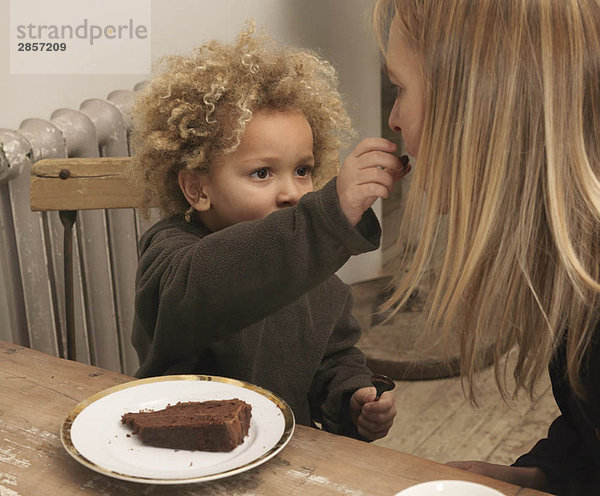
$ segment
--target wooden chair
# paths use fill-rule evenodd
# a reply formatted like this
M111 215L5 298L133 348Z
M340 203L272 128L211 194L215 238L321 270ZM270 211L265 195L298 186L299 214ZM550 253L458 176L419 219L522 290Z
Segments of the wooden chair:
M73 227L79 210L127 208L136 208L142 205L143 192L142 188L143 182L132 177L127 173L130 157L90 158L46 159L37 162L32 166L30 185L30 202L32 211L58 211L64 230L64 282L67 355L65 355L63 347L63 336L58 336L58 348L60 356L76 360L75 337L73 279Z

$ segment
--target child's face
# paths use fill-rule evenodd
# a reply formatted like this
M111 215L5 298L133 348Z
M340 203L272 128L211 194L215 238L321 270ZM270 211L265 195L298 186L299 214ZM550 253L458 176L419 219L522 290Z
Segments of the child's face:
M258 110L248 123L239 146L234 153L220 156L216 159L210 173L202 179L202 191L211 203L208 209L199 213L201 221L213 232L230 226L239 222L264 218L276 210L295 205L304 194L313 190L312 173L314 166L312 130L306 118L301 112L293 110L280 111Z
M387 71L391 82L396 88L396 98L388 120L390 129L395 132L401 132L407 149L408 153L415 157L417 156L421 138L425 109L424 85L421 71L416 56L404 39L394 20L390 30L387 58Z

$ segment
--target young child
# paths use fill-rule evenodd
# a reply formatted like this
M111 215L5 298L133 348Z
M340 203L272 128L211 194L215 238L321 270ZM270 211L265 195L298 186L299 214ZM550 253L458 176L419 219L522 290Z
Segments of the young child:
M136 377L190 373L232 377L267 388L282 397L291 407L299 424L320 423L327 431L371 440L386 436L396 412L392 393L385 393L377 402L363 354L355 346L361 331L351 312L351 290L333 274L353 255L376 249L381 234L377 219L369 208L377 197L386 197L394 182L407 171L393 154L397 147L384 139L365 139L347 158L337 179L328 180L337 172L339 146L349 137L349 120L338 93L334 68L313 53L275 45L266 35L254 36L252 27L230 46L212 41L189 56L169 57L162 73L158 74L140 97L135 107L134 164L146 177L148 197L158 198L163 211L169 216L151 228L142 238L138 273L133 341L141 362Z
M395 279L396 292L387 305L391 308L407 300L432 256L441 227L447 227L442 264L425 310L427 329L444 330L449 338L458 336L461 346L461 367L474 399L473 383L486 355L485 336L497 336L494 351L497 383L505 394L507 369L503 354L513 347L518 353L513 373L517 385L533 394L535 382L549 366L553 391L561 414L551 425L546 436L510 467L482 462L456 462L452 465L507 481L564 495L600 495L600 2L596 0L376 0L375 19L390 79L398 94L388 122L392 130L402 132L408 151L417 159L405 210L406 223L398 238L408 246L416 246L414 256L400 257Z

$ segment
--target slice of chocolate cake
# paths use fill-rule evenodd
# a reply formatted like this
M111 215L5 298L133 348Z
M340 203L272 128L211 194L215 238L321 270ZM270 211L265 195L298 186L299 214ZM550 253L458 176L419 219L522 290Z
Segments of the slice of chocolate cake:
M228 400L218 400L198 402L180 402L174 405L168 405L165 409L154 411L141 411L137 413L133 412L122 414L121 422L133 427L133 434L137 434L144 443L154 446L166 448L220 452L228 452L241 444L248 433L251 416L251 406L243 401L235 398Z

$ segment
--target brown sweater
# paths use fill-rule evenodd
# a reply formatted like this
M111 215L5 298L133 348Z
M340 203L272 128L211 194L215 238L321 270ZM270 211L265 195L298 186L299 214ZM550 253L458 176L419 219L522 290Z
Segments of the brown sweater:
M356 389L370 385L370 371L366 368L364 355L354 346L360 336L359 324L351 315L352 298L350 290L334 273L353 255L377 249L381 232L373 211L368 210L356 227L350 226L340 208L333 179L322 190L305 195L296 206L278 211L263 219L241 223L211 234L202 224L186 224L180 216L163 220L151 228L141 239L141 256L137 274L135 315L133 339L141 364L136 377L184 373L210 374L236 378L267 388L283 398L291 407L298 423L306 425L319 421L330 432L357 436L348 414L348 399Z

